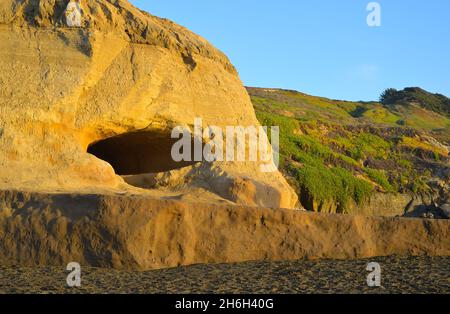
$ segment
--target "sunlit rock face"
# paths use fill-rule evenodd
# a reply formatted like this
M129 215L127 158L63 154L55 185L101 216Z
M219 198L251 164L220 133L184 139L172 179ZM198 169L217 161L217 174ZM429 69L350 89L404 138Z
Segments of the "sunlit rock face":
M0 4L0 148L0 189L115 191L131 189L136 194L158 189L163 194L177 192L180 199L194 195L203 195L207 199L255 206L294 207L298 198L279 172L263 173L256 162L225 162L172 164L168 155L171 131L177 125L192 127L194 119L200 117L205 125L226 126L259 126L249 98L234 68L225 55L202 38L168 20L157 18L134 7L127 1L99 0L66 0L26 1L4 0ZM140 184L145 176L153 177L151 186Z

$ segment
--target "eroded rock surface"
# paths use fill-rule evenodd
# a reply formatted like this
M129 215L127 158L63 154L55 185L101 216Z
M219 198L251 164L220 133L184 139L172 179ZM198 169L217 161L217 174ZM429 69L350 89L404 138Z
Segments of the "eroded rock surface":
M0 4L0 165L0 187L34 190L125 190L131 188L118 176L111 164L120 156L120 162L127 164L145 159L160 166L147 169L164 172L175 169L165 167L164 162L171 158L163 144L169 142L171 130L177 125L192 126L196 117L202 118L204 125L225 126L242 126L259 125L249 98L234 68L225 55L202 38L168 20L157 18L132 6L128 1L98 0L67 1L63 0L30 1L3 0ZM203 168L209 176L228 177L232 196L223 200L242 204L293 208L297 200L295 193L278 172L263 174L253 162L215 162ZM104 161L88 153L90 145L115 136L123 136L132 147L114 146L108 152L109 160ZM191 189L187 184L171 187L177 191ZM215 188L205 189L218 196ZM201 172L194 181L202 182ZM240 188L244 195L235 195ZM196 187L190 193L200 193ZM221 199L228 193L219 193ZM141 136L133 136L139 132L143 132Z
M231 205L215 205L206 203L171 200L158 200L138 195L109 196L104 195L44 194L3 191L0 195L0 261L24 265L63 265L75 261L86 266L108 267L143 270L201 263L223 263L262 260L333 259L352 259L379 256L397 255L402 256L450 256L450 221L404 218L370 217L311 213L293 210L274 210Z

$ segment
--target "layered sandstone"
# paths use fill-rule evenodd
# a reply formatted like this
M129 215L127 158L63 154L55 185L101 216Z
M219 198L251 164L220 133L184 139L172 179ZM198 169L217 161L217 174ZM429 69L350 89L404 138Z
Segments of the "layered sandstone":
M131 173L127 173L130 164L138 165L148 163L159 165L158 172L173 171L165 176L177 177L179 184L166 185L164 190L176 191L183 195L208 194L224 201L255 206L294 207L298 198L279 173L262 173L257 162L218 162L192 166L186 180L182 180L187 171L177 173L179 167L167 163L171 129L179 125L192 127L195 117L202 118L204 125L225 126L259 126L249 98L234 68L226 56L203 39L184 28L169 21L155 17L132 6L128 1L104 0L91 0L71 1L70 11L80 6L79 16L66 11L69 0L24 1L2 0L0 4L0 124L0 187L32 190L63 191L123 191L132 189L118 174L143 175L155 168L138 167ZM118 136L124 139L112 143L128 143L127 147L117 144L104 153L110 157L105 161L88 153L91 144ZM114 164L117 158L129 166L122 169Z
M216 205L198 202L194 203L134 196L55 194L44 194L3 191L0 195L0 261L25 265L47 265L64 266L71 261L85 265L126 269L145 270L201 263L222 263L258 260L292 260L306 258L346 259L393 255L408 256L423 255L450 256L450 221L403 218L371 217L312 213L293 210L274 210L231 205Z

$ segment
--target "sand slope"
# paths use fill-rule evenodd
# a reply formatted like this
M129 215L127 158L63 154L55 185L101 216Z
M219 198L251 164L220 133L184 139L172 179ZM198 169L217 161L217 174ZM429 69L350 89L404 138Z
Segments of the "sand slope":
M205 203L194 203L155 199L141 196L52 194L44 194L4 191L0 195L0 261L25 265L65 265L69 262L75 261L85 265L123 269L145 270L201 263L222 263L258 260L290 260L304 258L323 258L344 259L391 255L417 255L450 256L450 220L432 220L316 214L293 210L271 210L229 205L213 205Z

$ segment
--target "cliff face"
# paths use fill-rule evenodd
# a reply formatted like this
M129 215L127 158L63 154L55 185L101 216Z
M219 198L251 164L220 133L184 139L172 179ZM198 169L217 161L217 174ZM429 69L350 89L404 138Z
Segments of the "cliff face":
M192 126L195 118L203 118L203 126L259 126L250 99L235 70L226 57L200 37L169 21L154 17L135 8L126 1L100 0L61 1L51 0L1 0L0 6L0 152L0 261L30 265L63 265L73 261L86 265L134 269L149 269L197 263L230 262L264 259L277 260L307 258L352 258L394 254L405 255L449 255L449 221L439 221L310 214L295 210L273 210L268 208L294 207L298 198L279 172L261 173L260 162L214 162L175 164L170 160L171 132L175 126ZM316 181L323 181L323 177L316 176Z
M131 189L117 174L134 174L147 172L145 166L131 173L119 168L124 164L149 162L160 166L172 156L168 155L171 129L177 125L192 126L196 117L203 118L203 125L228 126L259 126L249 98L234 68L224 54L213 47L204 39L169 21L152 16L133 7L128 1L98 0L70 1L66 0L26 1L4 0L0 3L0 148L0 188L60 190ZM199 168L192 167L187 183L171 184L171 190L202 189L228 201L252 205L276 207L293 207L296 202L296 195L279 173L260 173L258 163L227 163L215 162ZM88 153L90 144L121 135L128 147L119 146L117 141L105 151L108 163ZM67 10L69 2L79 7L79 21L67 20L74 17ZM170 165L157 168L162 172L178 168ZM171 171L170 176L181 177Z
M64 266L75 260L84 266L112 267L120 269L144 270L202 263L226 263L261 260L329 259L348 259L395 255L403 256L407 255L450 256L450 220L415 219L321 214L290 210L275 210L261 208L181 202L170 200L157 200L149 198L97 195L51 194L0 192L0 253L0 262L24 265L45 265Z
M77 31L90 32L94 31L111 34L129 43L136 44L150 45L169 49L183 54L187 57L192 54L200 55L220 63L230 72L235 74L236 71L225 55L209 44L206 40L184 28L166 19L158 18L136 8L125 0L49 0L45 1L35 0L18 1L14 0L4 0L0 5L0 23L22 27L33 27L56 31L62 31L68 28L70 12L66 12L72 3L81 10L79 23L71 24L73 28L78 28Z

